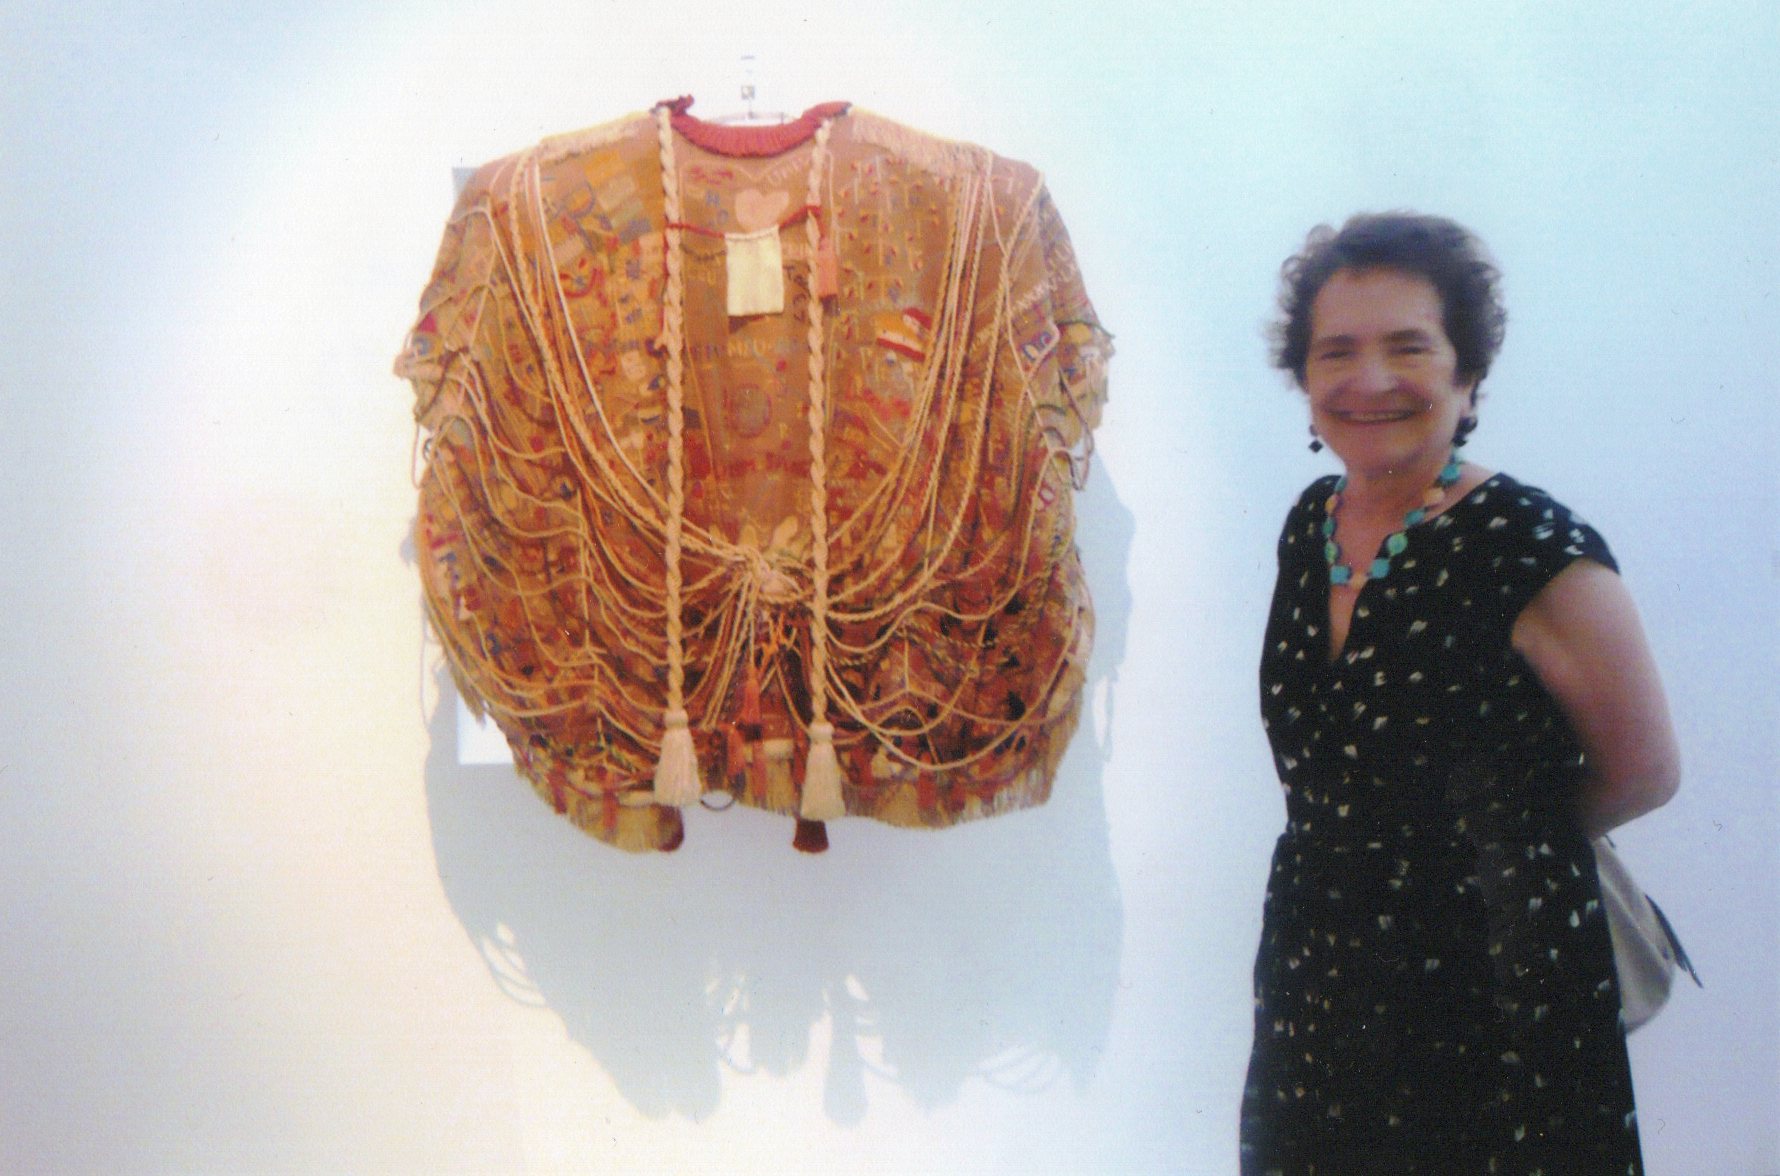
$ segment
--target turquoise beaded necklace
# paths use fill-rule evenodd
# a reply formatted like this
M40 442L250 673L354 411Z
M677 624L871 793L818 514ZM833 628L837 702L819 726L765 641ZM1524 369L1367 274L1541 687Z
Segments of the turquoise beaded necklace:
M1443 500L1448 490L1459 481L1461 469L1460 462L1455 451L1449 458L1420 504L1405 514L1402 528L1389 535L1384 543L1384 554L1373 559L1367 574L1368 579L1382 579L1388 575L1393 558L1408 546L1407 529L1425 519L1429 511ZM1325 517L1322 527L1324 539L1324 553L1329 569L1329 583L1335 587L1353 582L1353 570L1342 561L1340 549L1336 541L1337 519L1342 494L1349 482L1344 473L1339 479L1325 505Z

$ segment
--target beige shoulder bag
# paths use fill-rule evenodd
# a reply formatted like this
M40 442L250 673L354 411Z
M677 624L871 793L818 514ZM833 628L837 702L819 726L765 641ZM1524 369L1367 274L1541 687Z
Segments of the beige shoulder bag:
M1704 986L1667 918L1634 879L1605 836L1593 842L1603 904L1608 918L1627 1032L1635 1030L1657 1014L1669 998L1677 968L1684 969L1697 985Z

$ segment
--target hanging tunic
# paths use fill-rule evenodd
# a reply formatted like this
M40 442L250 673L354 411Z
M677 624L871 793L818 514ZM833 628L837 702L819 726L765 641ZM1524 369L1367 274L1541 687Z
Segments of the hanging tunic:
M1362 585L1344 650L1329 660L1328 577L1321 529L1333 478L1312 485L1289 515L1279 546L1279 571L1261 665L1262 714L1287 799L1288 825L1275 850L1255 975L1255 1031L1241 1127L1244 1174L1405 1173L1598 1176L1642 1171L1619 995L1591 847L1573 814L1583 772L1581 752L1563 714L1510 643L1515 619L1543 586L1578 557L1615 566L1601 536L1542 492L1496 474L1447 511L1412 527L1387 576Z
M397 371L413 382L424 441L416 544L429 617L465 698L500 725L524 774L544 798L593 836L628 849L673 848L680 816L650 792L676 695L691 733L701 787L774 812L796 813L813 732L831 725L846 813L933 827L1042 802L1077 717L1092 617L1073 540L1073 507L1103 400L1109 343L1084 292L1067 235L1036 171L974 146L940 140L836 103L781 127L723 128L691 118L681 103L551 141L480 168L461 193Z

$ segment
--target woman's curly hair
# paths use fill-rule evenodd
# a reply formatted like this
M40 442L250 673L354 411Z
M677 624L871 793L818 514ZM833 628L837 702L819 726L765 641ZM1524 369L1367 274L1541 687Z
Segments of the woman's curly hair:
M1442 300L1444 330L1455 349L1457 376L1482 381L1503 342L1507 317L1499 293L1500 274L1479 238L1450 219L1405 212L1354 215L1338 231L1323 224L1309 232L1304 247L1282 265L1278 300L1281 317L1270 330L1274 364L1303 384L1311 331L1311 311L1315 299L1330 277L1340 270L1393 269L1428 279Z

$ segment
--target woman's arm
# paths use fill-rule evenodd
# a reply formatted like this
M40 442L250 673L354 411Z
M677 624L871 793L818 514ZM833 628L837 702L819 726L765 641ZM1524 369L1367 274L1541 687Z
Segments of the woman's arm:
M1588 770L1578 814L1585 832L1592 838L1663 805L1675 794L1679 783L1679 752L1663 689L1632 598L1617 573L1593 560L1579 559L1556 576L1523 611L1512 630L1512 643L1565 713L1585 752Z

